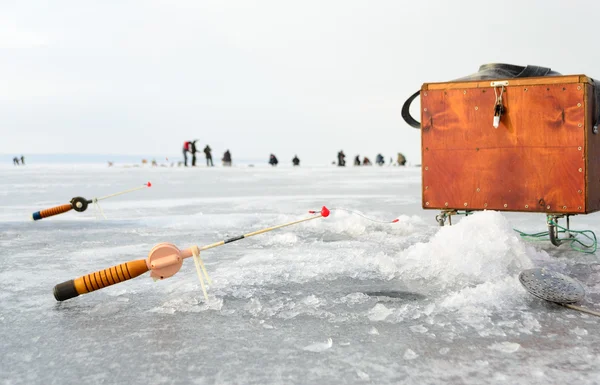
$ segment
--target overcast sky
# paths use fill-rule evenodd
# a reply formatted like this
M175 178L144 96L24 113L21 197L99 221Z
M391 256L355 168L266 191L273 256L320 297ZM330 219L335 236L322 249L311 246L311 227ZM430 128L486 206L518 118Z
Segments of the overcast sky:
M388 157L403 151L412 163L420 163L420 132L403 123L400 112L403 101L426 82L451 80L477 71L479 64L494 62L545 65L565 74L583 73L600 78L600 53L596 15L600 14L599 1L448 1L444 0L412 1L201 1L0 1L0 154L62 153L179 155L184 140L197 138L202 146L208 142L219 156L228 147L236 158L261 159L273 152L287 162L296 153L307 163L331 162L341 148L349 157L358 154L374 157L379 151Z

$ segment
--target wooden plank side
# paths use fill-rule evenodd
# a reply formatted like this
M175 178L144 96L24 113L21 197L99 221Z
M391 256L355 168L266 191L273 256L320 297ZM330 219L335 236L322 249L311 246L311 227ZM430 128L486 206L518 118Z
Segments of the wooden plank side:
M493 148L477 151L472 149L450 150L429 150L423 159L423 208L470 210L492 209L502 211L546 212L561 213L585 213L584 179L577 170L583 163L581 152L576 148L537 148L517 147L512 150Z
M444 93L439 91L431 93L421 91L421 132L422 138L432 131L433 127L445 127L445 115L446 109L444 103ZM424 158L426 149L426 140L421 140L421 149L422 159ZM425 179L425 173L422 173L422 184L424 187ZM423 208L425 208L425 196L422 195Z
M520 87L508 87L503 97L506 111L497 130L492 125L494 100L494 89L442 90L422 92L422 118L424 123L422 133L423 208L480 209L494 209L498 210L579 213L585 212L585 175L587 167L583 156L585 115L584 86L576 84L556 84L551 85Z
M585 133L586 137L585 156L587 165L586 196L586 214L600 210L600 133L594 134L592 130L595 118L594 115L594 88L590 85L586 85L586 114Z
M585 75L570 75L566 76L538 77L503 79L466 81L460 82L450 81L452 82L441 82L423 83L421 90L441 90L458 89L481 88L489 88L492 81L508 81L510 86L522 86L535 85L558 84L585 83L591 83L591 80Z
M584 89L577 85L556 85L550 86L508 87L503 96L503 101L506 111L501 118L500 125L497 129L492 126L495 101L494 89L429 91L422 95L423 127L426 130L435 125L436 139L432 144L438 148L456 148L464 144L476 142L478 148L526 146L532 147L583 146L582 135L584 120ZM553 134L562 132L557 139ZM538 127L543 127L546 131L538 131ZM436 98L435 107L432 98Z

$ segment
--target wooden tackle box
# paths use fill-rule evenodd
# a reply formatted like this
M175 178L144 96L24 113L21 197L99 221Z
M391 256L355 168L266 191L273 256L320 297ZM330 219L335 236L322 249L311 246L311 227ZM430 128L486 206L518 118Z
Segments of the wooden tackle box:
M486 210L579 214L591 213L600 209L600 135L594 130L595 110L593 81L583 75L541 77L437 83L425 83L421 89L422 183L422 203L424 209L459 210ZM492 125L498 96L501 92L503 111L497 128Z

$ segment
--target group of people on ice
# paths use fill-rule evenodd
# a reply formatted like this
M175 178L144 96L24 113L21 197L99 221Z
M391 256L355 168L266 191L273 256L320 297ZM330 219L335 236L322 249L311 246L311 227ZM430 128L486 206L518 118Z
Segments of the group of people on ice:
M198 151L196 143L198 140L184 142L183 148L184 166L188 167L188 153L191 154L191 166L194 167L196 166L196 153L200 151ZM213 167L212 150L207 143L203 151L205 155L207 167ZM223 159L223 163L225 166L225 158L228 158L228 165L231 165L231 155L227 149Z
M184 166L188 167L188 154L191 154L191 166L195 168L197 159L195 154L199 152L197 148L197 140L192 141L186 141L183 146ZM360 155L356 155L354 159L354 166L371 166L372 164L371 160L367 157L365 157L361 160ZM207 143L203 151L205 155L207 167L213 167L212 150ZM232 161L231 152L227 149L223 155L222 162L223 166L232 166ZM345 156L343 150L338 152L337 157L337 165L341 167L346 167ZM403 166L406 164L406 158L402 153L398 153L397 156L396 165ZM271 153L269 157L268 163L274 167L278 165L279 161L275 154ZM375 162L377 165L382 166L386 163L383 155L380 152L376 157ZM300 166L300 160L296 154L292 160L292 164L295 166ZM394 164L393 158L390 157L389 166Z
M199 140L189 141L184 142L183 149L183 154L184 160L183 165L187 167L188 165L188 154L192 155L191 156L191 166L195 168L197 159L195 154L200 151L198 151L196 143ZM205 155L207 167L213 167L212 150L209 145L206 145L203 151ZM223 156L222 161L223 166L232 166L232 158L230 150L226 150ZM269 164L273 166L277 166L279 162L277 158L274 154L270 154L269 160ZM292 164L295 166L300 166L300 160L296 154L292 160Z
M370 166L373 164L368 157L363 157L363 160L360 159L360 155L356 155L354 159L354 166ZM345 155L343 151L339 151L337 155L337 165L344 168L346 164L345 159ZM397 153L397 161L396 165L403 166L406 164L406 157L401 153ZM377 154L375 163L380 166L385 165L385 160L382 154ZM393 158L390 158L389 165L393 165Z
M277 166L279 162L277 158L274 154L270 154L269 160L269 164L273 166ZM292 160L293 167L294 166L299 166L300 164L300 160L296 154Z
M13 160L13 164L16 166L21 165L25 165L25 159L23 155L20 156L22 157L14 157Z

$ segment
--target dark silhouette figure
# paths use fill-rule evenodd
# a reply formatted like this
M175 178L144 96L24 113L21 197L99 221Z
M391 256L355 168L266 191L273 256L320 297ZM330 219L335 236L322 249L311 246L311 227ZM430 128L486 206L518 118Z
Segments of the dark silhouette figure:
M22 155L20 159L21 161L21 165L25 165L25 159L23 155Z
M359 166L361 165L361 161L359 155L356 155L355 159L354 160L354 166Z
M296 154L292 160L293 166L299 166L300 164L300 160L297 156Z
M382 154L378 154L376 157L376 162L379 166L383 166L385 163L385 162L384 158Z
M191 142L187 141L185 143L184 141L183 149L184 165L186 167L188 166L187 161L187 154L190 150L190 146Z
M364 157L363 162L363 166L371 166L372 164L370 160L368 159L370 158Z
M209 145L206 145L206 146L203 151L204 151L206 159L206 163L207 167L212 167L214 166L212 158L211 151L212 151Z
M192 154L192 166L195 167L196 165L196 153L198 152L197 149L196 144L197 140L193 140L195 141L190 142L190 151Z
M277 157L273 154L270 154L269 164L271 164L273 166L277 166L278 162L278 161Z
M402 153L398 153L397 160L398 165L400 166L404 166L406 164L406 160L405 156Z
M339 151L337 155L338 161L338 166L341 167L345 167L345 155L343 151Z
M20 165L19 164L19 159L18 157L14 157L13 160L13 164L16 166Z
M223 165L223 166L230 167L232 164L232 159L231 154L229 150L226 150L222 159Z

